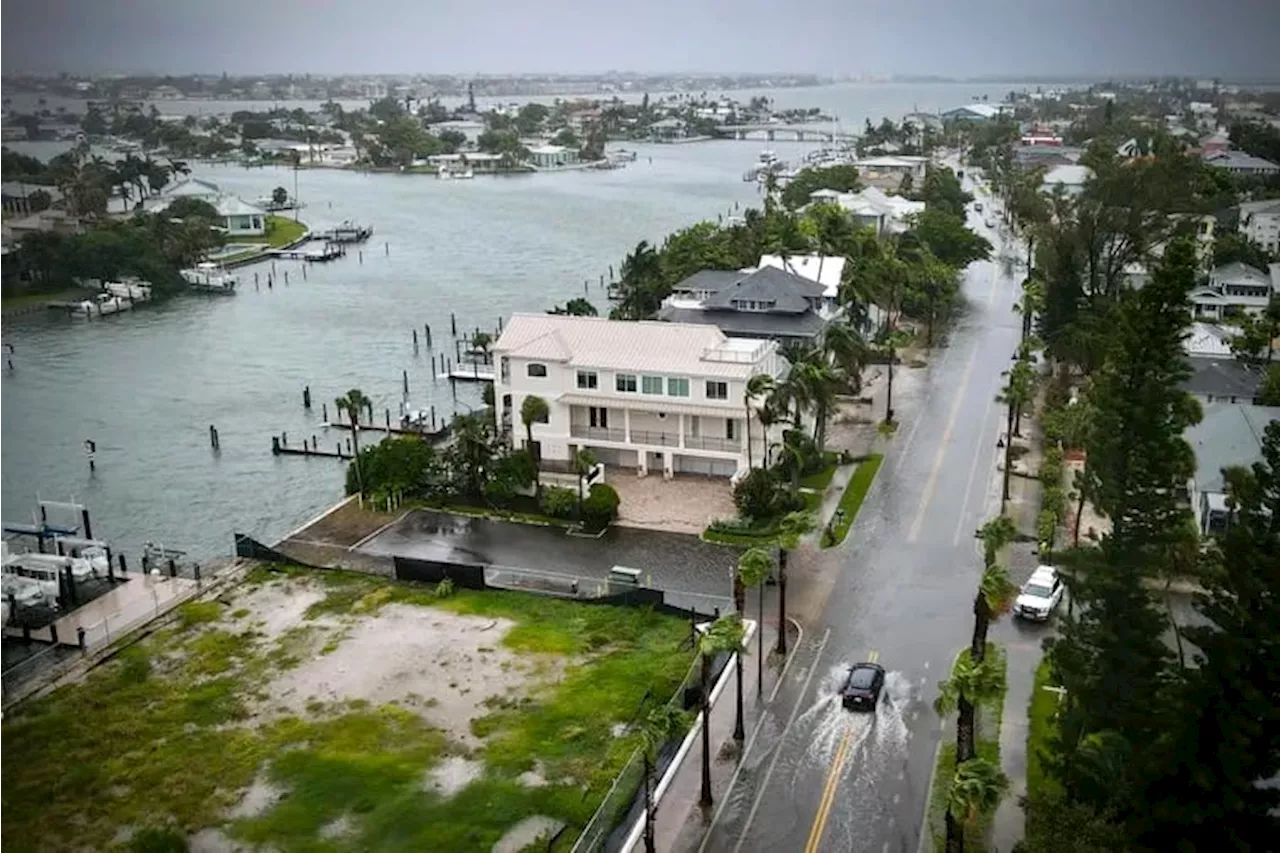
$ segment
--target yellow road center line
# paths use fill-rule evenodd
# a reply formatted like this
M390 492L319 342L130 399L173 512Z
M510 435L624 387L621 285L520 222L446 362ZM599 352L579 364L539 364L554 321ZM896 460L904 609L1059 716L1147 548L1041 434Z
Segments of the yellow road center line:
M805 853L817 853L838 785L842 768L852 739L852 730L846 732L838 746L831 768L824 787L823 793L805 849Z
M933 466L926 483L918 509L908 535L908 543L914 543L918 537L924 520L925 512L936 488L937 480L951 434L953 430L969 384L978 355L978 349L976 345L967 365L943 434L939 442Z

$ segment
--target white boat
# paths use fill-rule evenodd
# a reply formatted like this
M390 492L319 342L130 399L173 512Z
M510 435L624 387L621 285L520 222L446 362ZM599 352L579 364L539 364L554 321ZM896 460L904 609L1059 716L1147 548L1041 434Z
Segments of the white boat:
M131 309L133 305L132 300L126 297L118 296L108 292L104 292L96 295L93 299L87 299L73 305L70 312L78 316L92 317L110 315Z
M437 178L447 180L470 179L474 178L474 170L469 166L464 165L456 166L451 166L447 164L442 164L437 171Z
M152 297L152 286L150 282L137 279L128 279L121 281L103 282L102 288L105 293L128 299L135 303L149 301Z
M335 243L353 243L362 242L370 238L373 233L373 227L360 225L349 220L344 220L340 225L314 236L313 238Z
M217 264L210 262L203 262L192 268L180 270L180 275L189 287L209 292L233 294L239 282L238 275L227 272Z

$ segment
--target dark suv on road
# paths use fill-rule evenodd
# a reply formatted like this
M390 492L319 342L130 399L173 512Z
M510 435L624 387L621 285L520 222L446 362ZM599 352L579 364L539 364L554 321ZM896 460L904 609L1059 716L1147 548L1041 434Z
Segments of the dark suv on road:
M852 666L841 692L843 708L850 710L875 710L885 680L885 670L876 663L864 662Z

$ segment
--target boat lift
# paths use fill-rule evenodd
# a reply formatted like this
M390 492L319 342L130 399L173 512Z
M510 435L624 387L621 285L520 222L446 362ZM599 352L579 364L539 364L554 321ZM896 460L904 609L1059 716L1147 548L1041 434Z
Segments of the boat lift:
M45 553L45 541L61 537L76 537L82 534L85 539L92 539L92 530L89 512L86 506L75 502L52 501L37 499L38 514L33 512L32 523L18 522L0 522L4 533L9 533L37 538L39 552ZM60 511L67 511L79 517L79 524L51 523L49 517L49 510Z

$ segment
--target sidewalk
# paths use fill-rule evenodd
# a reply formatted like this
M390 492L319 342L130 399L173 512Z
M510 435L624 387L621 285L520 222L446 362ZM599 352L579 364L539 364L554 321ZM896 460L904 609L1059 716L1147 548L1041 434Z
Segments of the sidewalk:
M705 810L700 804L702 749L700 731L696 726L691 731L695 739L678 766L673 765L673 774L655 809L655 846L658 851L688 853L697 850L722 796L727 795L740 755L733 738L736 709L736 684L733 666L726 667L727 681L712 705L710 716L710 738L712 757L711 776L714 804ZM776 640L776 603L766 594L765 621L761 627L765 654L763 696L757 695L757 637L752 636L743 656L744 729L749 742L782 670L783 662L769 659ZM750 593L747 602L748 618L757 617ZM643 838L631 849L643 853ZM789 636L794 654L794 627Z
M1004 624L998 630L997 640L1007 651L1007 688L1003 707L1000 743L1001 768L1010 781L1010 788L1000 803L993 818L991 833L991 850L995 853L1009 853L1025 834L1025 815L1020 801L1026 792L1028 709L1034 682L1034 674L1042 655L1039 636L1025 637L1015 626ZM1010 500L1006 503L1005 512L1014 522L1019 533L1031 537L1029 541L1011 543L1000 557L1015 583L1026 577L1040 561L1035 540L1036 520L1040 506L1042 484L1036 476L1042 462L1041 431L1035 413L1029 412L1023 414L1021 428L1022 440L1030 449L1020 458L1030 476L1010 476Z

